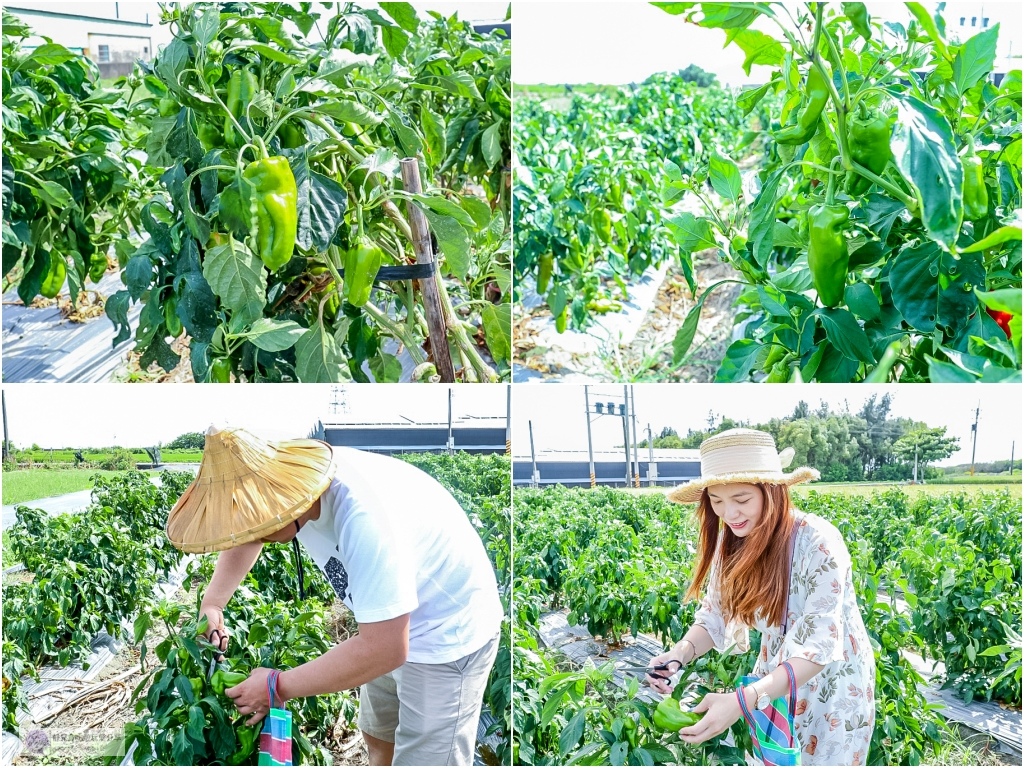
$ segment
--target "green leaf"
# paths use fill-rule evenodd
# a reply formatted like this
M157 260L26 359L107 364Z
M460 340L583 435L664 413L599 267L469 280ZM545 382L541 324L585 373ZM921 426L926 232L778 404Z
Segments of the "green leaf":
M484 158L489 170L494 168L501 160L502 156L502 150L501 143L503 122L499 121L494 123L484 131L481 140L481 147Z
M748 116L773 87L774 83L770 82L756 88L745 88L739 95L736 100L737 105L742 109L744 116Z
M404 2L380 2L379 7L399 25L402 29L411 34L417 33L420 22L415 9L410 3Z
M136 302L140 300L142 296L150 287L154 279L155 271L154 266L148 251L141 246L136 254L132 256L125 268L124 281L132 300Z
M967 40L961 47L953 60L953 81L956 86L958 94L963 96L980 81L992 71L996 56L999 24L995 24L992 28L983 31Z
M70 192L57 182L46 180L42 180L35 186L31 187L37 197L50 206L63 210L73 204L73 199Z
M928 355L924 356L928 362L929 378L932 383L975 383L979 380L976 375L960 367L950 363L939 361Z
M130 338L130 326L128 318L128 312L130 296L127 290L121 290L108 297L104 307L104 312L113 325L117 332L111 345L115 348Z
M482 100L474 78L469 72L461 71L457 71L449 75L441 76L437 78L442 87L457 96L464 98L478 100Z
M737 201L742 193L742 179L737 165L729 158L720 154L716 148L711 155L709 168L710 181L714 190L722 197L731 202Z
M907 2L906 5L936 46L936 48L943 58L948 59L949 53L944 36L935 21L921 3L917 2ZM936 10L937 15L941 20L941 12Z
M483 326L488 348L494 360L511 364L512 349L511 336L512 310L510 303L495 305L489 303L482 306L481 313Z
M752 339L739 339L731 344L715 376L715 382L722 383L729 383L746 381L762 346Z
M774 246L774 239L776 219L776 205L778 186L787 169L781 168L771 174L765 182L751 206L750 221L748 229L748 237L756 263L760 266L765 266Z
M687 252L696 251L718 247L708 221L702 218L698 219L693 213L683 212L665 219L680 248Z
M459 202L460 207L470 215L477 230L484 230L492 223L492 216L490 206L483 200L472 195L464 195Z
M923 333L930 334L938 327L949 329L949 336L955 336L966 326L970 316L976 309L978 301L974 293L974 288L985 284L986 270L979 254L967 254L958 259L940 250L936 243L926 242L914 248L906 248L893 260L889 275L893 303L910 326Z
M1022 313L1022 288L1006 288L987 292L974 289L980 302L986 307L995 311L1007 312L1020 317Z
M341 383L352 380L345 359L333 335L321 323L316 323L306 331L296 344L296 374L301 383Z
M216 39L220 26L220 12L218 6L214 4L197 5L193 8L192 33L199 45L206 46Z
M460 278L466 277L470 272L472 265L472 258L470 242L466 231L455 218L432 211L428 208L423 208L424 212L430 224L431 229L437 239L441 251L444 257L444 263L448 273ZM465 216L465 212L459 209L461 214Z
M202 268L203 274L213 291L221 300L222 305L232 312L232 320L246 326L261 317L266 303L267 276L260 259L243 244L230 237L228 243L210 248L206 253Z
M757 30L740 28L738 27L727 34L727 44L731 42L736 44L744 53L745 57L742 65L745 73L749 76L753 65L761 65L774 67L782 65L787 51L779 41L764 33Z
M897 97L898 118L893 133L891 146L896 164L903 176L912 187L921 206L921 219L931 238L949 248L956 242L963 213L962 187L963 183L963 169L956 152L951 129L945 116L937 109L911 96Z
M71 60L75 59L77 55L62 45L50 42L36 47L26 59L22 67L29 67L44 66L49 67L56 66Z
M475 230L477 226L476 222L471 215L456 203L444 197L417 194L412 197L424 206L437 213L453 219L462 226L471 230Z
M845 288L845 303L853 313L857 317L867 321L878 319L881 313L881 306L871 286L863 282L858 282Z
M176 92L180 90L178 83L178 76L189 62L190 57L189 46L180 38L174 38L160 53L155 66L155 73L172 92Z
M694 339L699 323L703 300L700 300L688 313L683 323L678 330L673 340L673 357L672 362L673 366L681 365L688 353Z
M284 64L288 66L297 66L303 63L302 59L296 56L289 54L277 47L255 42L247 42L246 49L259 53L261 57Z
M866 335L849 310L841 309L820 309L816 311L821 320L828 339L844 357L869 364L876 362Z
M420 110L421 124L426 144L427 158L432 166L438 165L444 160L447 150L445 134L446 130L446 125L442 117L433 112L428 106L424 105Z
M325 114L341 122L349 122L359 125L371 126L380 123L383 118L372 111L361 103L350 100L335 99L316 105L317 112Z
M559 737L559 755L565 757L579 741L583 734L586 718L587 709L581 709L570 719L562 730Z
M197 705L192 705L189 709L189 720L187 728L187 732L190 737L200 744L205 744L206 739L204 735L205 723L205 718L201 707Z
M277 320L269 318L259 318L244 335L258 348L270 352L282 351L291 347L303 336L306 330L296 322L291 320Z
M297 227L296 242L302 248L325 252L334 240L340 229L344 226L348 201L346 189L333 179L310 169L308 162L308 153L304 150L301 154L291 157L290 162L297 188Z
M402 366L398 358L381 350L367 362L376 383L395 383L400 380L402 372Z

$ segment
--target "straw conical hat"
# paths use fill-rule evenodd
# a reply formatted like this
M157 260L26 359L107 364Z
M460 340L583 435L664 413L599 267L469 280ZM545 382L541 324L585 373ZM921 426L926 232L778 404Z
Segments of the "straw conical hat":
M228 549L258 539L282 528L302 515L327 488L335 472L332 448L325 443L310 438L273 442L263 440L243 429L221 429L211 426L206 435L206 444L198 476L182 495L169 514L166 531L169 539L174 546L185 552L204 553Z
M701 478L678 486L668 493L669 500L679 503L693 503L699 501L704 490L711 486L736 483L792 485L817 479L819 475L817 469L802 467L788 473L783 471L793 459L794 453L790 447L780 453L776 449L775 441L771 434L757 430L739 428L724 431L705 440L700 446Z

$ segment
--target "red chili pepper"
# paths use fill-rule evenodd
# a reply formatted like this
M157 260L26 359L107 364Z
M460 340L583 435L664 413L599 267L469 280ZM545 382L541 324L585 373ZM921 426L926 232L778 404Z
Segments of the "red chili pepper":
M995 310L986 307L986 310L990 316L994 319L997 324L1004 332L1009 340L1012 338L1010 327L1010 322L1014 316L1012 313Z

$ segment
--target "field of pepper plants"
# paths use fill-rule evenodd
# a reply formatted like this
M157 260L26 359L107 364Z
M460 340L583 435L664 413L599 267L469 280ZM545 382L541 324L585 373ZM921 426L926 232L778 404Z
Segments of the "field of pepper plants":
M258 729L246 725L222 690L256 666L289 668L321 655L358 629L317 567L304 555L303 600L290 546L268 544L224 613L233 637L224 658L211 677L212 647L199 636L204 629L197 616L202 594L213 572L216 556L186 557L169 545L163 530L169 509L193 476L188 473L163 473L159 487L141 473L133 472L95 481L92 506L80 513L49 517L37 510L19 508L18 521L4 536L25 571L5 578L3 589L3 729L25 739L39 724L19 729L18 716L28 705L23 678L31 682L44 666L61 668L88 657L93 634L101 630L126 642L119 655L130 673L120 706L107 707L93 727L123 731L123 740L70 755L51 750L41 756L23 755L21 763L41 759L119 765L127 750L136 765L253 764L258 746ZM505 456L411 455L403 457L436 477L457 497L481 535L496 571L506 607L510 596L511 524L509 461ZM357 729L358 697L354 690L291 701L295 764L340 764L365 762ZM495 719L488 743L479 747L487 764L508 763L511 728L511 622L507 618L484 704ZM184 583L172 597L156 598L153 590L159 579L184 566ZM79 726L86 716L71 708L72 725ZM70 725L59 719L44 728Z
M447 346L458 381L491 382L506 378L510 363L511 285L510 198L511 43L500 31L484 36L456 16L418 13L408 2L386 2L375 8L272 3L166 4L160 20L175 36L150 62L138 61L132 73L103 88L95 63L54 42L28 46L32 31L6 11L3 20L3 290L15 285L24 305L66 295L72 307L80 301L100 302L114 327L113 344L133 338L141 369L175 370L186 355L192 379L198 382L437 380L441 345ZM110 269L118 269L125 287L106 297L81 293ZM433 237L413 234L416 215L424 215ZM407 158L420 183L403 176L401 161ZM133 306L142 305L138 322L128 320ZM436 250L436 267L421 265Z
M582 624L610 650L638 632L658 639L667 647L679 640L690 626L697 604L682 599L691 578L697 536L692 507L672 504L660 494L638 494L618 490L553 488L515 491L514 753L517 764L669 764L698 765L742 763L749 738L742 720L731 728L732 744L720 737L694 748L653 725L654 705L637 697L641 681L622 687L612 683L612 665L599 659L581 667L540 643L540 617L550 611L567 611L569 625ZM877 717L868 764L891 765L937 762L936 751L951 735L945 720L923 694L924 679L900 651L912 651L945 664L945 677L932 682L955 690L965 701L994 699L1019 710L1021 702L1021 503L1004 492L948 493L939 497L912 495L895 488L867 497L802 490L793 496L799 508L830 520L843 532L852 556L858 601L875 652ZM759 633L751 632L751 649L745 654L706 654L687 670L676 692L692 704L708 691L732 690L739 678L751 670L759 648Z
M613 96L572 95L568 111L517 98L514 267L518 278L532 278L559 330L588 328L597 314L617 311L640 272L669 258L690 291L689 309L677 324L664 355L647 360L642 375L659 380L693 380L688 368L707 334L701 318L720 291L736 295L726 321L734 326L711 370L713 381L822 382L992 382L1021 380L1021 70L997 71L998 24L957 42L948 35L941 4L934 15L918 2L878 19L862 3L798 4L658 3L666 23L705 28L709 54L724 43L742 50L747 75L755 65L761 84L738 90L688 84L679 75L659 75ZM703 280L699 270L709 259L732 273ZM530 341L516 338L518 360L531 356Z

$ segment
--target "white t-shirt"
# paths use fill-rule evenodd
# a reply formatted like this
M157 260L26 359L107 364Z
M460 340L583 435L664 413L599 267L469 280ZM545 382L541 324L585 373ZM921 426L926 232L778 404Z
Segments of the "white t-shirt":
M499 631L503 613L494 572L480 538L461 506L443 486L421 470L401 460L344 447L333 448L338 473L322 497L320 517L303 525L297 536L359 623L381 622L410 612L408 662L437 664L452 662L481 648Z

